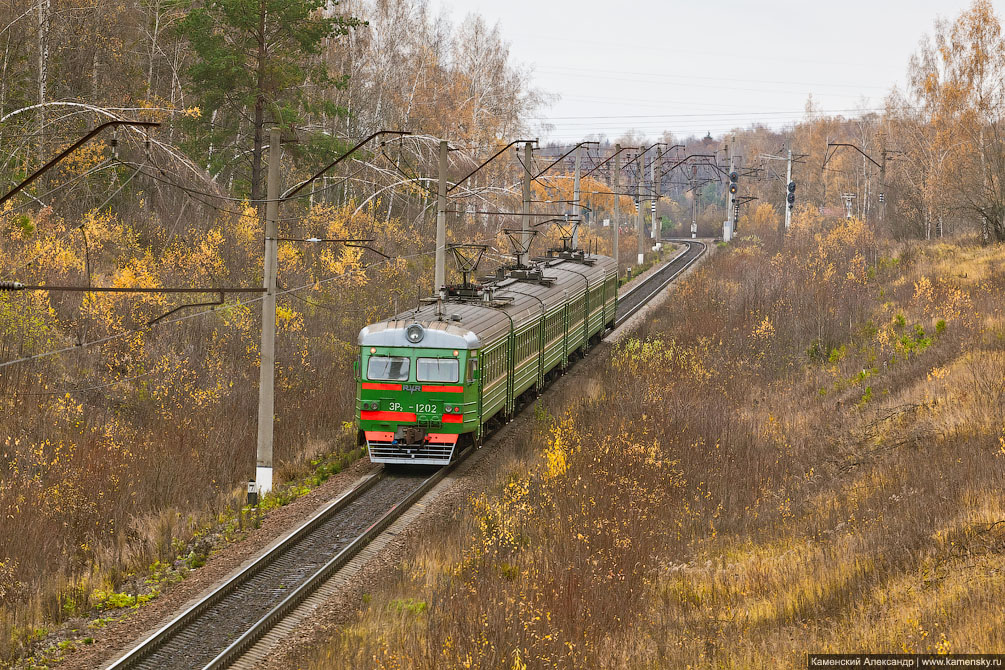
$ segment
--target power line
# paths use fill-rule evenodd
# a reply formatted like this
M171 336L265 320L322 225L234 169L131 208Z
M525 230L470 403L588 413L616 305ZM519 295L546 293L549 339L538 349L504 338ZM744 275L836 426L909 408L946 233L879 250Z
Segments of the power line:
M22 396L64 396L73 393L83 393L106 388L137 379L154 375L158 375L166 373L168 371L160 371L155 370L133 376L116 380L108 383L82 388L65 388L61 391L49 392L43 392L21 393Z
M29 362L76 350L82 350L97 346L128 335L150 330L155 326L150 326L143 328L130 328L98 339L69 346L0 363L0 369L17 364ZM340 274L293 288L276 291L276 297L297 292L328 283L398 260L406 260L434 254L436 250L432 250L383 260L361 268L350 270ZM154 325L158 326L176 323L213 313L217 309L207 309L171 319L166 319L159 321ZM256 303L264 300L264 295L229 304L230 307L238 307Z
M805 116L807 111L785 110L777 111L725 112L713 112L678 114L660 114L626 115L615 114L609 115L560 116L549 116L531 117L535 119L560 120L599 119L628 119L641 118L645 119L674 118L697 118L702 119L708 117L743 117L757 115L789 116L796 115ZM858 108L831 109L825 110L812 110L816 114L829 114L845 112L884 112L886 107Z
M100 124L47 162L24 179L0 198L1 205L25 188L76 150L88 142L107 128L122 126L157 127L162 125L158 122L117 120L112 120Z
M139 171L138 168L122 185L98 207L91 211L98 211L103 207L128 184ZM35 261L48 251L47 249L41 249L35 256L15 267L12 272L18 272ZM68 228L52 242L60 242L73 233L83 227L82 223L80 227Z
M825 88L849 88L857 91L864 89L889 90L888 86L855 84L839 84L815 82L806 82L786 80L766 80L750 78L711 77L707 76L621 70L601 70L590 68L560 67L551 67L545 66L535 69L539 72L551 72L576 76L583 76L624 79L626 74L629 78L636 77L653 77L671 81L691 82L696 80L715 82L746 82L760 84L798 85Z
M113 167L116 163L112 159L108 159L85 172L80 174L42 194L36 195L28 195L34 200L31 202L25 202L19 205L13 206L9 211L15 212L24 209L26 209L50 196L74 185L80 180L97 172ZM42 202L43 206L46 203Z

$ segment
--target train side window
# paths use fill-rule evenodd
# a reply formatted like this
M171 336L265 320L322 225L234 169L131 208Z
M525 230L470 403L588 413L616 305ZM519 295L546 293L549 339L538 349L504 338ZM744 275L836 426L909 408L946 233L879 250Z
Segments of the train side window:
M467 379L468 383L472 383L475 379L475 374L478 369L478 361L475 357L471 357L468 362Z

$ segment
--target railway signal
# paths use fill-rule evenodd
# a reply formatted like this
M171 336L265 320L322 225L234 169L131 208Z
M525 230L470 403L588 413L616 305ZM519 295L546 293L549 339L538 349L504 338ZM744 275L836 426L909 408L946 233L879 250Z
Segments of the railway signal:
M738 183L739 175L737 171L732 168L732 157L731 159L731 170L728 175L730 181L728 189L730 196L730 201L732 212L732 232L735 233L737 228L739 211L739 203L735 197L738 192Z

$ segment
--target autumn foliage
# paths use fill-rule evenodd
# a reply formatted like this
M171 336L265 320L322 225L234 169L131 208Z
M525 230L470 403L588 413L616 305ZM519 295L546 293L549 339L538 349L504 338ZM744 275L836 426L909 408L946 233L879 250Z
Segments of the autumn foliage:
M680 285L654 318L609 350L565 397L545 397L536 408L534 447L502 469L496 489L469 502L444 536L431 537L401 566L398 580L368 597L357 619L310 657L308 667L432 668L437 667L804 667L806 651L979 652L1002 647L1001 581L1004 508L993 493L1005 470L1001 384L1003 330L1001 252L973 246L894 246L876 241L863 221L823 220L810 211L797 215L791 244L778 250L752 238L720 251Z

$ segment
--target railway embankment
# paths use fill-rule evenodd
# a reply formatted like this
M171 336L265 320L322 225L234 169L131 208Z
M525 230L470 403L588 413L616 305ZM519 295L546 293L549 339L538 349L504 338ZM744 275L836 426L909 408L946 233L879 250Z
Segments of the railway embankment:
M496 451L490 488L453 502L387 565L394 578L367 582L345 599L339 614L275 659L272 667L517 667L803 667L806 653L860 650L899 652L984 651L1005 647L1000 603L1005 593L1005 511L1000 494L1005 466L1003 446L1005 357L1002 250L969 242L904 245L876 241L860 221L832 221L812 232L797 221L784 249L750 237L729 245L691 274L648 318L614 345L606 345L538 402L517 434L520 446Z

